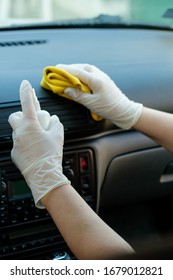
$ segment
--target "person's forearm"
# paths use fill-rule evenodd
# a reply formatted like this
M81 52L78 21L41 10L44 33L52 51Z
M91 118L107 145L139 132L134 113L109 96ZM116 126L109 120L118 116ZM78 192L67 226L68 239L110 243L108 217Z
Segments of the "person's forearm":
M171 114L155 110L144 107L142 113L142 114L138 121L134 126L133 128L143 133L151 138L159 144L163 146L167 149L171 151L173 151L173 115Z
M55 189L46 195L42 200L42 202L45 206L52 217L54 221L66 242L71 250L78 259L110 259L115 258L123 254L133 253L134 252L128 243L127 243L107 225L102 221L99 217L87 204L78 194L71 185L64 185L66 186L59 187Z

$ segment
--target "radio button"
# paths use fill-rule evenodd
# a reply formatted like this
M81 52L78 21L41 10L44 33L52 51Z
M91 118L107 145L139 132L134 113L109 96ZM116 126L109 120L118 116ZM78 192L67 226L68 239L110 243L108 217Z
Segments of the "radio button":
M5 218L0 220L0 224L3 226L8 224L8 220L9 219Z
M5 200L1 200L1 204L2 206L6 205L6 201Z
M15 224L19 221L16 220L13 220L12 219L11 224Z
M90 177L88 176L84 176L86 177L81 177L81 191L83 195L89 195L90 193Z
M32 247L36 247L38 244L38 242L37 241L33 241L28 244Z
M0 216L0 218L2 218L6 217L6 214L5 213L1 213Z
M6 247L2 249L2 254L5 254L9 252L9 247Z
M74 176L74 171L70 168L64 168L63 173L64 171L64 175L69 179L67 180L71 180L69 181L73 180Z
M50 217L50 215L47 211L44 215L46 217Z
M0 236L0 245L4 246L5 243L8 242L8 234L4 233L1 233Z
M14 246L10 249L14 252L15 252L19 249L15 246Z
M63 162L64 166L72 166L74 161L74 159L71 155L71 157L65 158Z
M34 216L35 219L39 219L40 218L40 214L39 216L38 214Z
M27 247L27 244L22 244L20 248L23 250L27 249L28 245Z
M1 183L1 188L0 193L2 194L6 192L7 187L6 182L2 180Z

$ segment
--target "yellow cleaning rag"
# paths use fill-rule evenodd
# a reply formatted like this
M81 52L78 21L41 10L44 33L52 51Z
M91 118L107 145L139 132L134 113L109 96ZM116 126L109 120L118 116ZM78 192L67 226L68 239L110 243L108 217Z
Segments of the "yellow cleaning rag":
M72 100L72 98L65 94L64 91L67 87L79 88L81 90L86 93L92 94L91 93L91 91L88 86L83 83L75 76L71 74L60 68L52 66L48 66L43 69L43 76L41 81L41 85L42 87L51 91L56 94L57 94L61 96ZM98 121L102 119L101 117L92 112L91 111L91 115L94 120Z

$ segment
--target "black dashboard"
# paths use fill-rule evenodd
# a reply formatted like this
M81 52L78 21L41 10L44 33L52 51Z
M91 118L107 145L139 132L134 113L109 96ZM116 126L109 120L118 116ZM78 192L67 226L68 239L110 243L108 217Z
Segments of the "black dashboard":
M47 212L35 208L30 192L18 170L12 163L10 157L10 151L12 146L11 129L8 123L8 116L12 113L20 110L19 93L19 87L22 80L26 79L30 81L36 92L42 107L51 114L57 114L64 126L65 134L64 155L63 164L64 172L71 180L72 184L92 208L116 229L114 211L116 207L158 198L173 195L172 181L159 181L166 167L173 162L173 155L159 146L147 137L133 130L123 131L106 120L97 122L92 119L89 111L81 105L58 96L40 87L44 67L57 64L86 63L95 65L108 74L128 97L149 107L173 113L173 33L169 30L129 28L38 28L0 30L0 160L1 182L0 259L7 259L49 259L54 251L69 251L62 237L56 228Z

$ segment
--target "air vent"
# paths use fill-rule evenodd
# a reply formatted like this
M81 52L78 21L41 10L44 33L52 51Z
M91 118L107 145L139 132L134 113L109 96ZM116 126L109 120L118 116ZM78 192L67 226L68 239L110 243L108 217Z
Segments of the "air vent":
M46 99L41 100L41 105L42 109L47 110L51 115L56 114L59 118L62 123L63 123L65 131L68 132L81 131L79 132L85 131L93 126L95 122L91 119L90 114L87 109L86 109L82 106L76 103L63 98L58 98L54 100ZM11 113L21 110L21 108L19 104L7 103L9 104L2 104L0 108L0 116L1 114L0 123L0 136L1 138L5 136L11 135L12 130L8 122L8 118Z
M28 46L44 44L48 41L46 40L28 40L26 41L14 41L4 42L0 42L0 47L12 47L16 46L14 47L21 46Z

